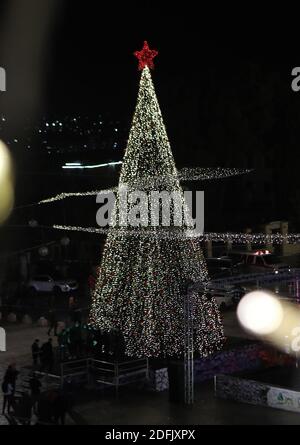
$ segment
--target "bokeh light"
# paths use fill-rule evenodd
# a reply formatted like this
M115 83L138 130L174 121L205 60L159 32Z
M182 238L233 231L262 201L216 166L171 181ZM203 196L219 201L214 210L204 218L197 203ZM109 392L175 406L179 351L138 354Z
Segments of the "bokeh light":
M284 314L282 306L279 300L274 297L271 293L264 291L254 291L244 296L244 297L240 302L238 306L237 313L239 321L245 329L256 335L270 335L278 329L282 323Z
M0 224L4 222L7 219L11 212L14 204L14 185L12 167L12 162L10 153L8 149L4 143L0 140Z

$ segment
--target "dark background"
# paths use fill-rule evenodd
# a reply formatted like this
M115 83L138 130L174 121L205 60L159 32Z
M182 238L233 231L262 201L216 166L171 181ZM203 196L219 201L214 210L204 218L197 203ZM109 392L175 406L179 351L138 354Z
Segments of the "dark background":
M122 159L137 97L139 74L133 52L140 49L146 38L151 47L159 50L153 78L178 167L231 167L252 168L256 171L247 176L188 185L206 191L205 231L243 231L247 226L259 231L262 223L281 219L290 221L290 231L298 231L300 223L299 198L300 95L291 90L291 70L300 63L297 15L293 9L274 11L274 5L264 13L260 4L220 9L216 4L209 10L192 2L185 2L177 6L170 2L130 2L130 7L118 1L105 6L103 2L64 0L1 0L0 7L1 20L0 63L7 71L8 91L0 95L0 111L7 119L2 138L8 142L17 137L18 143L10 145L16 165L16 206L27 204L63 191L83 191L110 186L118 182L118 169L96 170L87 173L65 172L60 168L65 162L80 161L96 163ZM28 229L12 228L11 225L28 224L29 219L35 218L42 224L64 223L95 226L96 205L94 201L79 200L45 209L33 207L16 210L2 231L2 241L8 249L26 247L37 241ZM35 132L42 122L82 115L89 121L101 114L108 129L117 124L120 132L118 148L114 148L109 130L93 140L93 150L88 139L86 149L70 150L70 134L64 132L57 139L55 134L48 136L59 151L47 151ZM58 236L56 232L50 231L45 235L48 241Z

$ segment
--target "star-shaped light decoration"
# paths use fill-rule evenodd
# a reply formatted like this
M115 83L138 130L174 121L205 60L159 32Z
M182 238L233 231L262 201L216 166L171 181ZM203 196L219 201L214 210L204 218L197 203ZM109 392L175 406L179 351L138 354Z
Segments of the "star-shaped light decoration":
M158 51L154 50L150 50L147 40L146 42L145 40L143 48L141 51L137 51L133 54L138 58L139 62L139 70L143 70L147 65L150 69L154 69L154 65L153 60L158 54Z

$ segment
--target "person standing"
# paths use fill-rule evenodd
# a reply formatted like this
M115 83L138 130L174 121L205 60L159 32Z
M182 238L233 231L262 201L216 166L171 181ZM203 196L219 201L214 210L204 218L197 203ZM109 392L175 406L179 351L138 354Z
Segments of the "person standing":
M32 352L33 366L36 367L37 367L40 356L40 352L39 339L36 339L32 345L31 348Z
M50 373L52 372L54 363L54 354L53 349L52 340L51 337L48 341L47 356L47 360L49 372Z
M71 350L71 354L74 359L78 359L81 355L82 351L82 338L81 327L80 325L77 321L74 326L72 328L70 332Z
M14 363L10 365L9 365L5 374L4 380L6 380L10 383L11 383L13 387L13 391L15 392L16 383L19 373L16 368L16 364Z
M10 414L10 410L12 405L13 407L14 388L11 382L6 378L4 378L4 380L2 384L3 400L2 415L4 415L6 407L7 407L7 413Z
M53 348L52 343L52 338L49 338L48 342L44 343L41 349L41 371L43 371L46 369L48 373L51 373L53 368L54 360Z
M62 391L58 391L55 395L53 402L53 408L54 420L55 424L65 425L65 418L70 406L69 401L67 394Z
M45 370L46 366L46 359L47 347L47 343L43 343L43 344L40 350L40 371L43 372Z
M3 407L2 412L4 415L5 411L7 405L7 411L9 415L10 409L10 408L14 406L14 397L16 385L16 383L19 373L16 369L16 364L14 363L10 365L9 365L6 371L2 385L3 399Z
M35 372L29 382L30 389L32 402L32 405L35 411L36 411L38 401L39 401L41 390L42 385L36 373Z
M75 324L77 320L77 316L78 304L75 298L73 296L72 300L70 297L69 312L69 318L71 323Z
M52 309L50 309L48 319L49 323L48 336L50 336L53 329L54 333L54 336L57 336L57 329L58 325L57 318L55 311Z
M59 333L58 337L57 342L58 340L59 354L59 358L60 362L63 362L65 360L66 352L66 330L64 329Z

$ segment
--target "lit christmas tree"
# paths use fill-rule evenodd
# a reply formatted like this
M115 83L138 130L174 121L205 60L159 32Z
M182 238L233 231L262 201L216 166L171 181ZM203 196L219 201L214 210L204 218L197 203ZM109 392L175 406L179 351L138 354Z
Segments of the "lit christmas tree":
M138 99L122 168L113 216L114 225L109 230L91 309L91 322L95 327L108 330L116 328L122 332L125 340L127 355L137 357L150 357L182 355L184 348L184 301L188 283L198 281L203 282L203 294L193 294L193 315L195 351L205 356L220 348L224 340L223 330L217 303L204 291L208 282L208 276L205 261L198 241L189 235L190 223L188 216L184 220L184 225L175 225L176 207L171 205L172 215L170 227L166 227L160 216L158 225L148 224L151 205L146 210L140 206L138 214L138 224L134 227L125 227L121 209L122 194L126 188L127 192L142 190L152 203L150 196L153 191L177 192L184 203L184 198L166 131L152 81L150 70L157 52L150 50L145 41L143 51L135 53L139 60L139 67L142 72ZM132 202L126 207L129 212L132 208Z

